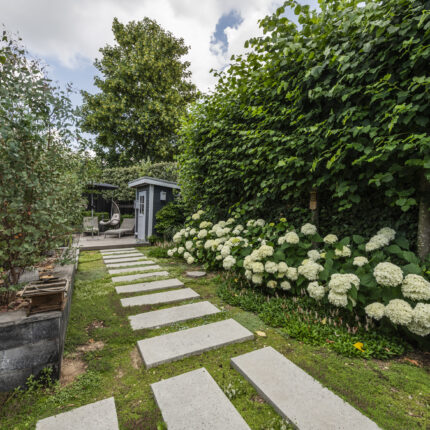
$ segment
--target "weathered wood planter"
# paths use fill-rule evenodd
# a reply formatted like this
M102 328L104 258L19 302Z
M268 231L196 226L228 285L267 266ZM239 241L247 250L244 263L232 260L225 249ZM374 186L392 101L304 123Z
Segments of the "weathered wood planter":
M10 391L19 386L24 386L27 379L32 374L36 376L46 367L53 367L53 378L58 378L61 371L61 365L66 331L70 311L74 276L76 268L75 263L55 268L55 275L69 280L69 288L64 309L60 311L50 311L27 316L27 312L22 310L0 314L0 392Z

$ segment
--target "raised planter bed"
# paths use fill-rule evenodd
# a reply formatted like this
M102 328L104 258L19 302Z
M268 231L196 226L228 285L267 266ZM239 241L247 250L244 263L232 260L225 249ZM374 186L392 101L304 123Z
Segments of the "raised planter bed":
M0 392L10 391L19 386L24 386L27 379L32 374L36 376L46 367L51 367L53 371L52 376L57 379L60 374L65 337L71 305L74 275L76 268L76 263L57 267L53 271L55 275L69 280L69 287L63 311L55 311L45 312L28 316L25 309L0 314Z

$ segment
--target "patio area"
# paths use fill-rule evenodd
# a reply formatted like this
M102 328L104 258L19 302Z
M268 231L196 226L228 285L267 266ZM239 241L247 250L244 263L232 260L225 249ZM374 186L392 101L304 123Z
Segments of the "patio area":
M139 241L134 235L124 236L119 238L111 236L104 237L103 232L99 236L95 235L94 236L81 234L76 236L77 246L82 251L95 250L117 248L124 248L132 246L148 246L150 243Z

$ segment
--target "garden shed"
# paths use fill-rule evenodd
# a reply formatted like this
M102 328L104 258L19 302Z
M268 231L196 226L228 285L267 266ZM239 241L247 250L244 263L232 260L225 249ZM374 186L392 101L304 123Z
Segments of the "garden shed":
M147 241L149 236L154 235L156 220L155 216L157 212L168 203L174 200L174 189L179 190L180 188L177 183L161 179L144 176L130 182L128 186L136 189L135 206L136 232L135 233L140 241Z

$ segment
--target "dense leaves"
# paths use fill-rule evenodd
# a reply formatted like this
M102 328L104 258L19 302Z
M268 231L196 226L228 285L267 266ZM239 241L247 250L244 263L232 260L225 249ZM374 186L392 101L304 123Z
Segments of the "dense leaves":
M97 134L94 150L98 156L112 164L130 165L147 157L158 161L171 159L176 150L175 131L179 123L179 118L184 111L187 103L195 98L196 88L190 81L189 63L180 59L189 51L183 40L176 38L170 33L161 28L155 21L145 18L141 21L121 24L115 17L112 28L116 43L112 46L108 45L101 49L102 59L94 62L101 75L95 77L95 84L101 91L93 95L83 90L82 126L85 131Z
M269 212L303 219L308 217L309 191L318 190L321 224L339 234L357 231L357 222L362 233L370 234L375 228L390 225L411 238L416 232L417 205L421 197L419 191L419 176L423 171L428 177L430 168L429 103L430 17L429 2L405 0L389 0L360 2L351 0L321 2L320 12L288 0L274 15L261 20L265 36L248 41L249 54L234 58L228 71L220 75L216 91L193 109L182 128L181 182L184 196L191 206L208 208L219 218L236 205L241 205L250 216L264 215ZM293 7L301 26L295 25L284 16L285 7Z
M6 285L17 282L19 274L22 269L35 263L48 251L62 242L76 220L82 208L82 185L83 176L81 159L69 149L70 144L76 141L73 110L67 94L54 87L46 77L43 69L36 60L32 60L16 41L10 39L7 34L3 33L0 49L0 58L6 59L0 65L0 272L6 272Z

